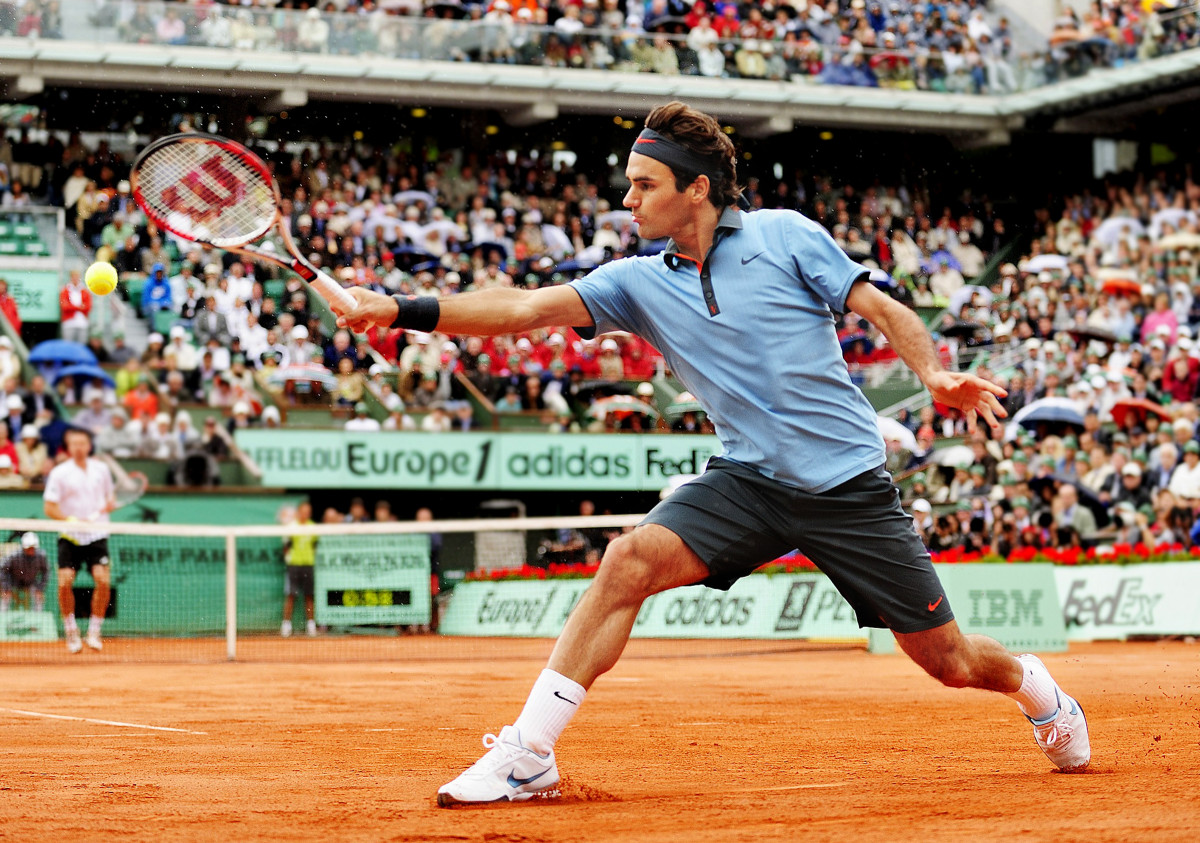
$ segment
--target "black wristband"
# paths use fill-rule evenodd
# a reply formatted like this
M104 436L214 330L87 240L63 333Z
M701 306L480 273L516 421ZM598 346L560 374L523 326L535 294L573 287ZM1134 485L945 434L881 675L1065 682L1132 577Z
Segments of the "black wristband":
M440 307L438 299L432 296L417 296L396 294L391 297L396 301L398 309L397 316L391 325L392 328L404 328L424 332L431 332L436 329L440 316Z

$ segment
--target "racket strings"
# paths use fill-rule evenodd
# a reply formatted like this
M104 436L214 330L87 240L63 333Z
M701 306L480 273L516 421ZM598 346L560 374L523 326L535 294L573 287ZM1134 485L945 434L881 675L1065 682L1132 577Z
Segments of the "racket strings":
M144 203L163 226L187 238L211 243L216 246L240 245L260 237L275 222L276 206L273 188L258 169L216 144L202 141L185 141L166 145L155 151L139 164L138 185Z

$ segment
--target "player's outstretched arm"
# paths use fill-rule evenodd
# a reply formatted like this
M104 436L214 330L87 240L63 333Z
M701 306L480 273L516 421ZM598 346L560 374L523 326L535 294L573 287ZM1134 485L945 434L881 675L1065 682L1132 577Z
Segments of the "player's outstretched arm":
M857 282L847 297L847 307L870 321L880 329L900 357L919 377L936 401L962 410L966 415L969 431L974 432L977 419L982 417L994 432L1001 432L1000 419L1008 415L999 402L1008 393L1001 387L969 373L946 371L939 361L930 335L924 324L914 312L882 293L869 282Z
M531 291L513 288L497 288L438 299L437 330L444 333L459 334L491 335L520 332L548 325L592 326L593 320L578 293L571 286L553 286ZM338 316L338 325L360 333L376 325L391 326L397 318L398 306L395 298L360 288L352 288L350 292L358 304L353 310L342 313L337 305L332 305ZM427 326L403 324L401 326L430 330Z

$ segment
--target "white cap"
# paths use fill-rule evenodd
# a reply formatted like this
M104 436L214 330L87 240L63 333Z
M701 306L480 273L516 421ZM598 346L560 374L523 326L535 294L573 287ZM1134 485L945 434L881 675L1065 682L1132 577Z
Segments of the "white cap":
M615 339L608 338L603 341L600 346L602 351L620 351L619 346Z
M1164 324L1158 326L1155 330L1155 335L1163 337L1170 337L1172 331L1169 325Z
M932 508L930 502L927 500L922 498L914 501L912 505L912 510L919 512L930 513Z
M186 334L184 327L179 325L175 325L170 328L169 335L172 339L179 337L184 337Z
M12 341L9 337L5 336L0 336L0 347L13 348L14 346Z
M636 386L636 391L639 396L646 397L652 397L654 394L654 386L648 382L641 382Z
M251 409L249 403L242 401L236 401L232 407L232 415L249 415Z
M547 344L551 346L565 345L565 339L561 333L556 332L551 334L547 340Z
M1128 476L1142 476L1142 470L1139 464L1135 462L1128 462L1122 469L1122 474Z
M171 425L172 421L171 416L165 412L160 412L155 417L155 423L160 424Z
M9 410L25 410L25 405L20 395L13 394L8 396L6 403Z
M25 532L21 538L21 546L24 548L34 548L39 546L39 540L37 534L33 532Z
M204 268L204 274L215 274L219 275L221 272L221 268L218 264L214 263L208 263Z
M162 334L157 332L153 332L147 337L147 342L150 343L156 342L161 344L165 340Z
M291 331L290 336L294 339L307 339L309 335L308 329L302 325L295 325Z
M533 347L532 342L526 338L520 338L516 343L516 348L519 350L528 351L532 351Z
M0 469L13 469L13 464L11 458L6 454L0 454Z
M269 420L280 422L280 411L275 405L268 405L262 410L261 418L264 423Z
M33 438L40 438L40 431L35 425L27 424L21 428L20 435L20 439Z
M1104 389L1107 385L1108 381L1103 375L1096 375L1091 378L1090 383L1092 387L1096 390Z

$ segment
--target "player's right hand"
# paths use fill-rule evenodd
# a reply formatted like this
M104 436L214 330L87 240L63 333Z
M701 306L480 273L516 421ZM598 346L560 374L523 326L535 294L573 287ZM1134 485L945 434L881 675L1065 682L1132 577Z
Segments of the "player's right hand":
M364 333L376 325L390 326L396 317L397 311L396 302L390 297L363 288L356 287L347 289L356 301L356 306L351 310L340 313L340 305L331 301L331 308L337 316L337 327L348 329L355 333Z

